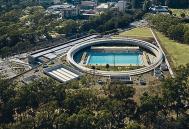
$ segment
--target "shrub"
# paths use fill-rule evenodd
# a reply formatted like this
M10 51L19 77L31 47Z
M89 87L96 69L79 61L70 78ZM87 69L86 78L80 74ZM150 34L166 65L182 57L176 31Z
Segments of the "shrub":
M176 25L171 25L173 26L169 27L168 32L167 32L169 37L172 39L177 40L183 42L184 32L184 25L180 24L178 25L174 26Z
M95 33L97 32L93 29L90 29L89 32L91 34Z
M188 44L189 44L189 30L185 32L184 37L184 42Z
M184 17L186 16L185 13L181 13L180 15L182 18L186 18Z

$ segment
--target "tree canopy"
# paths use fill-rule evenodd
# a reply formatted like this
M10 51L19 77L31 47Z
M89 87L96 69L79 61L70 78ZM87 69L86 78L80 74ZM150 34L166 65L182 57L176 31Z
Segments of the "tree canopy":
M124 128L129 129L147 129L145 128L156 129L162 128L169 129L184 129L188 128L188 120L189 86L189 65L177 68L175 78L168 78L164 80L159 88L158 92L144 92L138 103L133 99L135 94L135 88L122 84L112 84L100 90L93 88L89 88L84 85L78 86L79 82L81 84L79 80L65 84L61 84L54 81L54 80L43 78L28 85L15 84L1 79L0 82L0 127L4 129L13 129L17 128L21 129L42 128L48 128L55 129L59 128L66 129L91 129L95 128L100 129L120 129ZM76 84L77 86L71 86Z

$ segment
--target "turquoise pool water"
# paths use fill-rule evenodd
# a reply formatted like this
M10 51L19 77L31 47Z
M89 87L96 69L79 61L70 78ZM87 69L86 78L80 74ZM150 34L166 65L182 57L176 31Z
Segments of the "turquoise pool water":
M141 59L140 54L136 53L112 53L96 52L90 52L89 54L89 58L87 64L96 65L96 64L101 65L105 65L107 64L112 65L116 64L114 65L141 65L142 63Z

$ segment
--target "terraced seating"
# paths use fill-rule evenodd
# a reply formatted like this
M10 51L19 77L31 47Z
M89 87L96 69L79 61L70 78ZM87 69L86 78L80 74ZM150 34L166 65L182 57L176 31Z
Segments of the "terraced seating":
M133 70L127 71L105 71L95 70L95 74L98 75L105 76L109 76L132 75L136 75L145 73L150 71L154 69L160 65L162 63L163 59L163 54L161 50L159 48L152 44L145 41L140 40L136 39L126 38L118 38L114 39L98 39L87 42L84 42L75 46L71 48L67 54L67 59L69 62L71 64L79 69L84 72L91 73L92 69L87 68L76 63L73 58L74 54L80 50L86 47L88 47L94 45L99 45L103 43L103 44L108 43L106 44L118 42L120 43L124 43L130 45L135 45L146 49L150 51L156 56L156 60L153 63L148 66L141 68Z

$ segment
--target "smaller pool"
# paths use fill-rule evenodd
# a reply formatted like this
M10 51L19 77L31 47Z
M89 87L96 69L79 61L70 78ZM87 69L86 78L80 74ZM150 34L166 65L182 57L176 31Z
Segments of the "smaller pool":
M98 64L99 65L107 65L105 64L114 65L141 65L142 63L141 57L139 53L113 53L97 52L89 52L88 55L89 53L89 57L87 63L87 64L94 65Z

